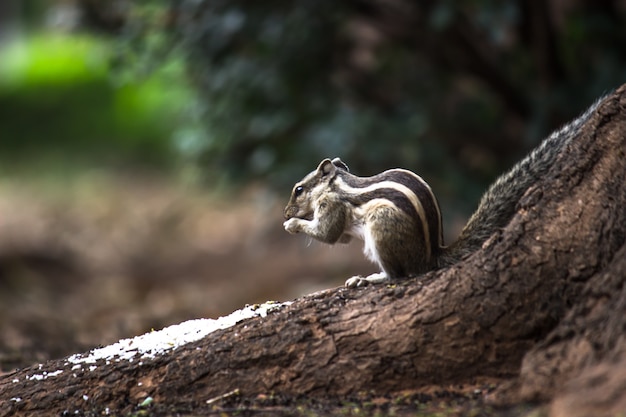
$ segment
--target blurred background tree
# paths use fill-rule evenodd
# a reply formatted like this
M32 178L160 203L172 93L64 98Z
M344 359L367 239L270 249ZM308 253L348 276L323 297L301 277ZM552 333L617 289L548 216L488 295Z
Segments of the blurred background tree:
M469 211L486 183L532 148L552 129L576 116L593 100L626 80L626 1L463 1L353 0L339 3L308 0L251 2L238 0L97 0L13 2L3 3L4 21L19 21L26 27L44 19L55 33L30 37L20 51L28 51L29 60L20 61L18 52L5 51L4 67L10 87L0 90L3 153L62 149L74 152L129 157L135 162L182 163L189 171L212 182L261 180L274 187L285 188L325 156L341 156L357 174L368 175L386 168L402 166L415 170L431 181L443 200L470 201L462 208Z
M340 155L358 174L368 175L389 167L409 167L429 179L443 200L469 201L461 208L470 210L484 185L538 143L549 131L579 114L590 102L626 80L626 2L616 0L531 2L516 0L497 2L478 0L459 1L357 0L342 2L323 2L311 0L254 2L233 0L114 1L80 0L85 25L126 42L118 64L125 67L141 62L157 70L165 54L183 57L187 74L201 97L193 111L205 130L178 135L177 149L201 165L204 177L244 180L260 179L280 188L290 184L324 157Z

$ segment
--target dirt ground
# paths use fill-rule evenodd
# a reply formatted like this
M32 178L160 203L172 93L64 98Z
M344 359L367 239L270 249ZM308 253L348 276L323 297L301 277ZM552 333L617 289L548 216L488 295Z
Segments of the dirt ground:
M261 395L254 398L242 398L236 392L228 393L222 398L208 400L210 404L205 404L186 410L179 407L173 408L154 403L136 407L135 411L136 415L165 416L179 415L262 416L329 416L380 417L385 416L410 417L542 417L539 411L531 405L521 405L505 409L485 405L482 399L484 395L492 390L492 384L478 384L471 387L441 387L433 389L399 392L392 396L373 396L365 394L348 398L317 399L313 398L294 398L277 395Z
M194 318L216 318L248 304L273 300L288 300L309 292L340 285L352 274L374 272L374 267L365 261L358 244L334 248L287 234L282 228L282 207L288 196L278 196L260 187L251 187L233 196L218 195L198 188L186 188L152 178L118 178L95 175L66 183L9 181L0 181L0 333L0 371L6 371L78 352Z

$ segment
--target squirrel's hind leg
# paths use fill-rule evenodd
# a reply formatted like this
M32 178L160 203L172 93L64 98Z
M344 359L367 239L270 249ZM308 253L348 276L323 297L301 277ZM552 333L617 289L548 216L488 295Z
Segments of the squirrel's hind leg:
M379 284L388 281L389 279L388 275L384 271L379 273L375 273L370 275L366 277L356 276L350 278L345 282L345 286L349 288L362 287L366 286L370 284Z

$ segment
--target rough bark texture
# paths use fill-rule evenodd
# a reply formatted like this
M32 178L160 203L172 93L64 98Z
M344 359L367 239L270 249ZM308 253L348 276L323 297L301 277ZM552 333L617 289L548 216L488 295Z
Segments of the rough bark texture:
M475 254L453 267L394 285L351 290L338 288L298 299L290 306L262 318L250 319L152 360L98 364L97 370L71 371L65 360L55 361L0 377L0 416L42 410L59 413L65 410L127 411L150 394L157 402L190 406L238 388L245 396L271 392L296 395L332 397L367 391L381 394L435 384L465 383L479 377L509 378L512 383L493 398L498 402L553 401L550 409L553 416L613 415L626 409L626 328L626 243L626 85L605 100L569 147L565 149L548 174L529 189L519 203L519 209L507 227L490 238ZM29 380L28 376L63 369L67 372L41 381Z

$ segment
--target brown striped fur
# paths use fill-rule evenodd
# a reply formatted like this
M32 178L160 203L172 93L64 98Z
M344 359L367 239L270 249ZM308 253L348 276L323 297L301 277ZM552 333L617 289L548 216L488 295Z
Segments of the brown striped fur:
M419 274L433 269L451 265L468 256L476 250L495 232L506 225L515 213L519 199L533 183L546 174L554 162L578 136L581 126L590 118L604 98L600 98L578 118L553 133L525 158L498 179L483 196L478 208L462 231L460 237L448 247L443 247L441 217L437 201L429 186L417 175L405 170L393 169L371 177L363 178L350 174L346 165L339 158L323 160L318 167L295 186L285 212L284 228L291 233L301 232L326 243L347 242L354 236L364 239L366 256L380 265L383 272L365 278L353 277L345 283L350 286Z
M425 181L409 170L393 169L371 177L359 177L350 173L347 167L339 158L323 160L316 169L295 185L289 202L285 209L285 229L291 233L304 233L320 241L331 244L350 241L352 237L361 238L365 244L364 251L369 258L380 266L385 275L377 274L377 280L405 277L423 273L436 267L438 257L443 245L441 215L436 198Z

